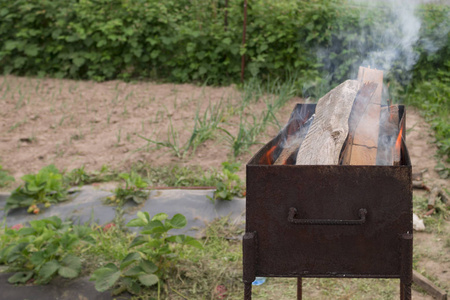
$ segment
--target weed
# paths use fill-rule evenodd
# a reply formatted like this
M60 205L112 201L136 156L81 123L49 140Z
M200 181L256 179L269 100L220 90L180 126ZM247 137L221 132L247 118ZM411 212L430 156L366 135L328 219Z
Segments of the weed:
M117 179L116 173L107 167L109 166L103 165L99 171L87 172L84 165L80 168L73 169L64 176L64 182L68 185L77 186L99 182L105 182L112 181Z
M85 137L85 135L80 129L79 132L76 134L71 135L71 138L69 139L77 141L79 140L83 140Z
M203 115L200 115L199 107L196 111L194 122L195 123L193 131L190 138L188 147L192 149L192 153L194 153L199 145L210 139L214 139L216 131L219 129L219 123L223 122L224 116L224 111L222 107L222 101L214 105L210 102L208 106Z
M117 140L116 146L118 146L120 144L121 140L121 129L119 129L117 136L116 134Z
M183 145L180 144L178 131L173 127L172 120L169 115L169 126L167 132L167 140L162 142L149 139L140 135L137 136L143 139L149 143L152 143L160 147L164 147L170 149L176 157L180 158L184 158L186 152L193 140L194 136L192 136L188 142Z
M182 186L216 186L221 180L221 176L217 170L212 169L205 171L199 166L181 166L177 165L173 166L162 166L158 167L145 164L135 164L132 168L144 176L148 182L155 186L167 186L171 187Z
M19 121L15 123L9 128L8 132L11 132L18 128L27 123L27 119L23 119L25 120Z
M224 138L229 145L232 151L234 157L237 157L243 153L248 151L249 147L255 144L260 144L257 140L257 136L263 131L263 126L264 124L260 122L256 116L252 115L252 121L251 123L244 119L241 114L240 121L238 130L237 135L234 135L229 131L221 127L220 130L226 134Z
M450 177L450 168L446 167L442 162L439 162L435 167L434 169L439 175L442 179L446 179Z
M14 177L10 176L7 171L3 169L1 165L0 166L0 188L3 188L8 186L13 182L15 181Z

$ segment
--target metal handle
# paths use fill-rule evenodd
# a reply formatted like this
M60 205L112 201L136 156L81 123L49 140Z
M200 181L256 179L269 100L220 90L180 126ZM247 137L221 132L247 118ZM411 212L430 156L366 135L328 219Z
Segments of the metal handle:
M363 208L359 209L359 215L360 219L358 220L342 220L320 219L297 219L293 218L297 215L297 209L293 207L292 206L289 210L288 218L288 222L296 224L313 225L360 225L364 223L365 223L366 219L367 210Z

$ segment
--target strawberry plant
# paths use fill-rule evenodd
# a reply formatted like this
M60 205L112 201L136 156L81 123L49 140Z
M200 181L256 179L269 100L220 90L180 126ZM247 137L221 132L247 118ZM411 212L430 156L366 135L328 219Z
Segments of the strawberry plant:
M114 192L115 195L107 198L107 202L113 204L122 205L129 201L133 201L137 204L141 204L147 199L149 195L149 191L142 190L148 187L148 183L142 179L140 175L133 171L129 173L123 173L119 174L119 178L123 180L124 185L117 187Z
M24 184L15 189L6 201L5 210L6 214L10 209L22 207L29 207L28 212L40 212L36 210L38 204L43 204L47 207L51 205L51 203L56 203L67 200L67 189L62 180L62 176L57 168L53 165L50 165L43 168L36 174L28 174L22 177Z
M88 244L95 243L91 235L92 231L89 227L83 226L73 226L57 217L52 217L40 220L30 221L30 227L26 227L16 226L15 229L6 229L4 234L0 238L0 264L6 264L10 271L16 272L7 280L11 283L25 283L32 279L39 284L43 284L48 283L51 279L57 275L66 278L74 278L78 276L81 270L81 262L79 258L71 253L74 248L81 243Z
M96 270L91 277L91 281L95 281L95 286L98 291L104 291L115 287L113 294L118 294L124 291L127 291L133 294L138 294L143 288L158 285L158 294L160 289L160 285L168 276L169 272L174 265L178 252L179 246L188 245L201 249L203 248L202 244L194 238L184 235L173 235L169 236L168 232L173 229L179 229L185 227L187 223L186 218L180 214L176 214L170 220L167 214L163 213L157 214L151 218L147 212L137 212L137 218L130 221L127 225L129 227L141 227L140 234L131 243L129 247L130 251L122 260L118 267L116 264L110 263Z
M238 174L234 174L239 170L239 163L235 163L223 162L222 165L223 167L221 176L221 181L218 182L216 186L216 190L213 197L206 196L213 202L216 200L226 200L231 201L235 196L242 197L244 190L243 184Z

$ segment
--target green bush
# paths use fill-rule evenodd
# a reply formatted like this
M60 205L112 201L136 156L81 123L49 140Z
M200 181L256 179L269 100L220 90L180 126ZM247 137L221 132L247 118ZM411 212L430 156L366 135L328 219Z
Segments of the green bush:
M363 60L365 53L376 48L383 49L392 45L380 43L364 33L396 28L398 20L384 9L351 5L347 2L334 0L309 1L293 0L272 1L268 0L249 1L248 11L247 44L242 48L243 0L228 0L229 7L225 10L225 0L168 0L163 2L155 0L20 0L16 1L0 0L0 71L22 75L46 75L82 79L106 80L117 78L159 78L177 82L206 81L210 84L221 84L239 81L240 55L245 52L247 59L246 77L256 76L262 79L277 77L284 78L295 71L306 92L321 83L325 77L333 84L340 82L347 78ZM422 56L414 72L433 71L432 67L426 68L430 63L442 65L449 42L438 35L448 24L449 8L445 6L423 6L420 16L425 25L421 33L421 41L440 41L446 51ZM393 72L397 80L402 80L401 61L395 63L397 71ZM417 45L416 50L419 54L429 53L425 43ZM227 10L227 25L224 17Z

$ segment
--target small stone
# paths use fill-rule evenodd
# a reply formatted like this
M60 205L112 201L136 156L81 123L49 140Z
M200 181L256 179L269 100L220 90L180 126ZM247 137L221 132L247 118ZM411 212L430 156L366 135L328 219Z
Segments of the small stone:
M413 229L417 231L423 231L425 230L425 226L423 220L419 218L416 214L413 214Z

